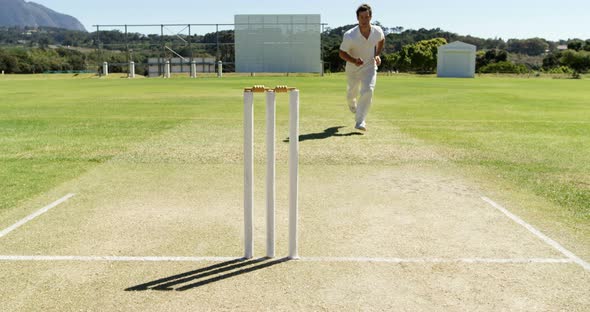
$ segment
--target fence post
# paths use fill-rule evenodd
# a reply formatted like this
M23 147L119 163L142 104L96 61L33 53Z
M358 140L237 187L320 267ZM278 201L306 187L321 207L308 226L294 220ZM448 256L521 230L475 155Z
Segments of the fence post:
M168 59L165 64L165 78L169 78L171 77L171 73L170 62Z
M130 61L129 66L129 78L135 78L135 65L134 61Z
M196 78L197 75L196 70L196 61L193 60L191 63L191 72L190 77L192 78Z

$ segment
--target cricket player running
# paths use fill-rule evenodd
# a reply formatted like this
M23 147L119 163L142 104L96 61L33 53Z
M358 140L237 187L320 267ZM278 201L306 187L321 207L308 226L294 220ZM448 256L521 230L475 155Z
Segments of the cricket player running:
M340 47L339 56L347 62L345 70L347 75L347 101L350 111L356 114L355 121L355 128L364 131L368 130L367 129L365 120L372 102L373 93L376 84L377 68L381 63L380 55L384 46L385 38L383 31L380 27L371 24L372 14L372 10L370 6L366 4L362 4L356 11L358 25L344 33L342 42Z

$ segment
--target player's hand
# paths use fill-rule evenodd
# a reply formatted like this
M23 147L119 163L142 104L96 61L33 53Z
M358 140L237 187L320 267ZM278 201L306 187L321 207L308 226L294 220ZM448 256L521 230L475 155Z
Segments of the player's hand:
M357 66L362 66L364 63L364 61L360 58L356 58L354 64Z
M380 66L381 64L381 60L380 56L375 56L375 62L377 66Z

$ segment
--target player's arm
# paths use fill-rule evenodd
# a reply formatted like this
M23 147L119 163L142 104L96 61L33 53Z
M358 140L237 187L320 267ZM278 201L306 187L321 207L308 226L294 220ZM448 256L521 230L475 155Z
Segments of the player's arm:
M381 61L380 54L381 54L384 47L385 39L383 39L377 43L375 50L375 61L378 67L381 63Z
M339 50L339 57L347 62L349 62L355 64L356 66L360 66L365 62L360 58L356 58L352 56L345 51L341 50Z

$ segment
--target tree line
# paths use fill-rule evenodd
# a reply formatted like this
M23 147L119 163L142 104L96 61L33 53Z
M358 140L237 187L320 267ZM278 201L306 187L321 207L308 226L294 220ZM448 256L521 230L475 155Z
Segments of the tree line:
M125 63L132 60L138 65L137 72L148 71L145 64L148 57L215 57L226 63L234 63L234 36L233 29L199 35L148 35L137 33L124 33L116 30L95 32L91 33L51 28L0 28L0 69L8 73L37 73L51 71L86 70L97 71L103 61L116 64L112 71L123 71ZM386 43L382 57L383 63L380 70L404 72L433 73L436 69L437 47L456 40L475 45L477 49L476 70L482 73L524 73L534 71L574 74L584 73L590 71L590 39L584 41L578 39L554 42L539 38L504 40L500 38L486 39L469 36L463 36L437 28L431 29L406 30L399 26L389 28L378 23L386 32ZM338 72L343 70L345 63L339 58L338 53L343 33L356 25L348 25L336 28L327 28L321 35L324 69L329 72ZM567 46L566 50L557 49L561 46Z

